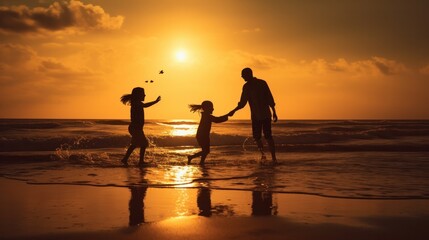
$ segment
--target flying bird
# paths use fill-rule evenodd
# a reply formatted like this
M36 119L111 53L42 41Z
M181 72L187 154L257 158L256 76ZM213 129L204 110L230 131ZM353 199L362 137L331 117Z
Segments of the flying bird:
M160 74L164 74L164 71L162 70L158 73Z
M149 80L144 81L147 83L153 83L155 81L151 80L149 82Z

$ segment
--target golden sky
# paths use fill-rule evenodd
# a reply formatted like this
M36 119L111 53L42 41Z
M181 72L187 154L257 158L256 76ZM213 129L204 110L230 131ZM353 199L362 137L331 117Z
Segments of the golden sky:
M429 27L429 1L370 0L314 1L288 0L194 0L52 1L46 0L18 1L0 0L0 118L129 118L129 108L118 101L123 94L130 93L133 87L140 86L146 89L146 101L154 101L159 94L162 98L161 102L146 110L146 119L198 119L198 114L189 113L188 104L211 100L215 105L214 115L223 115L233 109L239 100L244 80L240 77L242 68L251 67L256 77L267 80L275 99L279 119L429 119L429 113ZM250 119L248 106L234 115L233 119Z

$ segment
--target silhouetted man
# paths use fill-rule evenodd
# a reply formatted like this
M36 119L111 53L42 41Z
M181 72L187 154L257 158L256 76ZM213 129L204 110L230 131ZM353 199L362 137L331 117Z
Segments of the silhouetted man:
M252 191L252 216L267 216L274 215L275 212L272 211L275 210L275 209L273 205L272 198L272 192L266 191Z
M272 157L273 163L277 163L275 152L275 146L271 130L271 117L275 123L277 118L274 99L266 82L253 76L253 71L249 68L244 68L242 71L242 77L246 82L243 87L240 101L235 109L230 112L228 116L231 116L238 110L244 107L249 102L251 113L252 127L253 137L261 153L263 154L263 145L261 139L263 132L268 144ZM271 115L270 107L272 111Z

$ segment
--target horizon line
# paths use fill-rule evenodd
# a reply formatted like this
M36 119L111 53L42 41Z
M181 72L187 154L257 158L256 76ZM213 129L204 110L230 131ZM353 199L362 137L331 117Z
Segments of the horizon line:
M278 121L286 121L290 120L297 121L304 121L308 120L315 121L336 121L340 120L353 121L369 121L374 120L395 121L405 121L409 120L420 121L428 121L429 118L291 118L287 119L278 119ZM129 120L129 118L31 118L21 117L23 118L15 117L0 117L0 120ZM149 119L145 119L145 121L168 120L195 120L190 118L189 119L179 118L153 118ZM237 121L252 120L249 118L244 119L230 119L227 121Z

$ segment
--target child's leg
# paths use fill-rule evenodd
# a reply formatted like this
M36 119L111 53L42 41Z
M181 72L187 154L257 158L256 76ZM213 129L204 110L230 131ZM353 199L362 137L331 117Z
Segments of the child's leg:
M196 153L192 155L190 155L188 156L188 160L187 164L190 164L192 159L198 157L200 157L202 155L202 151Z
M145 147L141 147L140 150L140 154L139 163L137 164L142 165L146 163L144 161L145 153L146 148Z
M205 152L206 148L210 146L210 141L209 137L198 137L197 135L197 141L199 145L202 149L203 150L192 155L188 156L188 164L190 164L192 159L201 156L203 158L204 153L205 154L204 159L208 153L206 155Z
M200 165L204 165L205 161L205 160L207 156L210 152L210 145L204 145L206 146L202 146L201 156Z
M145 160L144 162L145 157L145 153L146 149L149 145L149 143L146 137L145 136L144 132L142 131L139 136L140 148L140 156L138 165L141 166L145 164Z
M131 144L127 150L125 155L121 162L125 165L129 164L127 163L129 158L131 154L134 150L136 147L135 145Z
M201 157L200 164L204 164L206 158L210 151L211 150L203 150L193 155L188 156L188 164L190 164L192 159L198 157L202 156Z
M201 156L201 159L199 164L202 165L204 165L206 157L207 157L208 153L206 154L203 153Z

